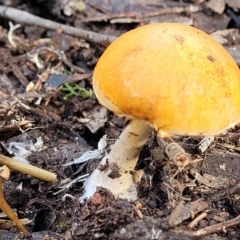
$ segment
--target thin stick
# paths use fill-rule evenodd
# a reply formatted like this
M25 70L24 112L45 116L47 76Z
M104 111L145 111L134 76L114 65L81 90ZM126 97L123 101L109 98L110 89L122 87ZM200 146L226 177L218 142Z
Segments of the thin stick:
M188 224L188 228L192 229L193 228L197 225L199 221L207 217L207 213L206 212L202 212L200 215L195 218L192 222Z
M6 201L3 194L2 185L2 179L0 176L0 208L10 219L16 223L16 225L20 231L24 233L28 233L28 232L22 223L18 218L14 211L11 208Z
M52 30L62 29L63 32L67 34L85 39L90 41L99 43L108 42L112 42L116 37L97 33L90 31L85 30L62 24L36 16L30 13L10 7L2 6L0 6L0 16L4 18L6 18L21 24L33 25L41 27Z
M240 215L235 218L231 219L231 220L216 224L212 225L196 231L185 231L187 230L174 231L174 232L179 234L180 233L190 237L201 237L215 233L222 231L226 231L226 228L229 228L237 225L240 224Z
M57 180L57 178L55 174L46 170L36 167L30 164L27 164L5 156L0 154L0 165L5 165L11 169L17 171L24 173L49 182L56 182Z

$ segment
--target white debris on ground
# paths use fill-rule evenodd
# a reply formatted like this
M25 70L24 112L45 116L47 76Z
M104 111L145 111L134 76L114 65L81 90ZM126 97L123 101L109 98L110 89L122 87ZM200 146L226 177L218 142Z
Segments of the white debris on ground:
M201 154L202 154L208 149L211 144L215 139L215 137L213 136L207 136L205 137L199 142L198 147L197 147Z
M79 201L82 202L85 200L83 199L88 199L93 196L93 195L96 191L96 187L98 186L100 181L101 181L101 176L99 176L100 169L95 169L88 178L85 179L83 187L84 188L84 192L82 196L80 196ZM107 165L108 157L106 154L105 158L104 156L100 162L102 166ZM100 186L102 185L101 183ZM129 192L131 192L130 190Z
M27 159L27 158L31 153L40 151L44 149L44 145L42 137L41 136L37 138L35 143L32 143L34 142L30 140L30 141L25 139L23 142L11 142L7 144L3 144L8 151L9 153L14 155L13 158L17 160L25 163L29 163Z
M82 154L82 156L76 159L71 162L65 164L62 166L69 166L73 164L77 164L86 162L87 161L95 159L99 159L103 157L105 154L105 150L107 146L107 135L104 135L100 140L98 143L98 149L91 151L86 151L86 152Z
M99 140L98 145L98 149L91 151L87 151L81 155L82 156L69 163L64 164L63 166L69 166L73 164L77 164L86 162L94 159L96 160L104 157L105 153L106 153L107 143L107 135L105 135ZM55 193L53 194L55 195L65 190L65 189L69 189L74 183L79 182L85 182L86 180L89 176L89 174L85 174L78 177L59 187L61 189Z
M56 195L61 192L65 190L65 189L69 189L74 183L79 182L85 182L85 181L89 175L90 174L84 174L86 175L82 175L71 181L59 187L61 189L53 194Z

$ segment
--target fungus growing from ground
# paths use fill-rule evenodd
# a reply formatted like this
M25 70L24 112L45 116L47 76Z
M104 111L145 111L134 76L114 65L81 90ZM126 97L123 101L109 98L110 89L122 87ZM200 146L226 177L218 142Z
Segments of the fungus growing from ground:
M102 105L119 116L125 116L130 122L112 147L110 153L100 161L100 165L108 165L104 170L96 169L87 180L85 184L85 193L81 199L92 196L98 185L110 190L116 196L133 200L137 198L137 192L133 174L140 153L152 130L156 131L159 137L163 138L173 135L205 136L219 134L225 130L232 127L240 121L240 73L237 65L228 52L209 35L195 28L177 23L160 23L146 25L125 33L113 42L106 50L100 58L95 69L93 77L93 86L96 97Z

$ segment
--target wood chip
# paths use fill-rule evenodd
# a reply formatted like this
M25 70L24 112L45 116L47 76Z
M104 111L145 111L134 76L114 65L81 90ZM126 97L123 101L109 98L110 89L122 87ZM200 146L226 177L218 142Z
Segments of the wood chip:
M213 11L219 14L222 14L224 12L225 8L225 0L211 0L207 2L206 5L209 8Z

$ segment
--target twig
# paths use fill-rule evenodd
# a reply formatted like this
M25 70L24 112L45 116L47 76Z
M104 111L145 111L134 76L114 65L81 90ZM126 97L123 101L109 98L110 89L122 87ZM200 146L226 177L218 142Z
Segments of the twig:
M186 12L195 13L193 12L198 12L202 10L202 8L198 6L194 6L194 8L192 5L188 7L177 7L165 8L147 13L143 14L140 13L135 11L126 13L114 14L108 15L108 13L105 13L105 15L98 17L100 16L95 17L91 17L83 19L82 22L87 22L94 21L98 22L103 21L109 21L109 19L111 23L115 22L115 19L117 23L119 19L124 19L126 20L125 23L128 22L128 23L131 22L140 22L140 20L146 18L159 16L163 15L174 14L180 14Z
M189 201L192 199L188 198L187 198L183 196L178 192L171 186L167 183L165 182L162 183L168 188L172 190L177 196L183 200Z
M10 169L15 170L20 172L25 173L40 179L50 182L56 182L57 180L57 178L55 174L43 169L36 167L32 165L21 162L16 160L9 157L3 156L5 155L0 154L0 165L5 165L9 167Z
M228 149L233 150L237 152L240 152L240 148L238 147L233 146L233 145L222 143L221 144L219 143L218 142L217 146L224 147Z
M22 223L18 218L14 211L12 209L6 201L4 197L2 185L2 176L0 176L0 208L11 220L15 222L17 227L18 227L20 231L24 233L28 233L28 232Z
M68 67L74 69L76 72L81 73L85 73L85 71L81 68L72 64L70 61L71 60L68 60L66 55L65 55L64 51L58 50L53 49L49 47L45 47L45 46L40 48L36 51L38 55L41 51L46 51L51 52L57 55L59 59L63 61Z
M235 183L233 186L227 188L221 189L216 192L211 194L210 196L209 194L209 200L213 202L219 201L219 200L224 198L234 193L239 189L240 189L240 182Z
M199 221L207 217L207 213L206 212L202 212L200 215L195 218L192 222L188 224L188 228L192 229L193 228L199 223L197 222L201 222Z
M53 30L62 29L63 32L70 35L94 42L100 43L107 42L112 42L116 37L97 33L90 31L85 30L62 24L36 16L30 13L10 7L2 6L0 6L0 16L4 18L6 18L21 24L34 25L48 29Z
M9 43L13 46L12 47L16 49L17 46L16 45L13 39L13 32L17 29L21 27L21 26L20 24L16 24L15 27L12 22L9 22L9 26L10 28L8 32L8 39Z
M195 231L188 231L184 230L172 231L175 233L182 234L186 236L193 237L201 237L215 233L222 231L226 231L226 228L229 228L237 225L240 224L240 214L239 216L235 218L228 221L227 221L209 226L199 230Z
M17 225L16 224L15 222L10 220L0 219L0 228L6 230L12 228L12 227ZM27 218L23 218L25 219L19 219L20 222L24 225L31 223L32 221Z

